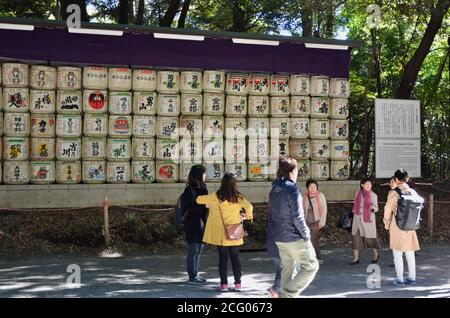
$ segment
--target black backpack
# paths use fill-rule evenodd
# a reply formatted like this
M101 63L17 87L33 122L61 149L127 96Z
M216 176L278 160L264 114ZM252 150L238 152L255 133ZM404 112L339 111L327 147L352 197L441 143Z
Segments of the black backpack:
M416 191L412 189L408 189L406 193L402 193L400 189L398 188L395 189L399 196L397 208L397 212L395 216L396 222L400 229L406 231L415 230L420 227L420 213L424 205L424 199L418 195Z
M188 213L188 211L186 211L186 207L183 206L184 196L186 193L186 188L185 190L180 196L177 202L177 204L175 208L175 223L178 225L183 225ZM195 193L190 187L191 194L195 195Z

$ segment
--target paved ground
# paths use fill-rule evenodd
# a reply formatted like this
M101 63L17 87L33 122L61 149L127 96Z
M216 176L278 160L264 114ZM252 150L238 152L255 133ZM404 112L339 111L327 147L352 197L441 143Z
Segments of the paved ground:
M183 253L147 255L129 255L119 258L109 258L90 256L43 257L35 258L0 257L0 297L156 297L190 298L229 297L253 297L262 298L267 297L266 289L271 285L274 274L271 259L263 252L241 254L243 273L243 293L218 293L217 288L219 281L217 271L217 256L214 249L208 249L201 260L202 273L208 280L208 284L201 286L186 285L185 258ZM381 252L380 266L381 270L381 288L367 288L367 267L370 261L370 253L365 253L360 264L353 266L348 265L352 252L348 249L324 248L323 253L324 262L315 280L304 293L303 297L450 297L450 245L425 245L417 256L417 264L418 286L400 288L389 286L394 274L394 269L389 266L392 259L390 251L385 247ZM66 268L71 264L77 264L81 270L81 288L68 288L66 282L69 275Z

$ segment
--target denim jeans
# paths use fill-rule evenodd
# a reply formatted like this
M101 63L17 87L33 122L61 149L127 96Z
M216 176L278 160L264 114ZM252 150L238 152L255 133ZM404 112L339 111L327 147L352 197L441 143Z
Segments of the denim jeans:
M281 259L277 257L272 257L275 268L276 273L275 274L275 278L272 288L279 293L281 288Z
M198 276L199 259L203 249L203 243L188 243L187 262L187 270L189 277L189 279L192 279Z

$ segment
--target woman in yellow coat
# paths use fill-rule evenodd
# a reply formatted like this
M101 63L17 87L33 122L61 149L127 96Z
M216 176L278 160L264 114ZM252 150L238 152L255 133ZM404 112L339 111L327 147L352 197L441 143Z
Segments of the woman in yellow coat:
M220 291L228 291L228 282L227 273L228 257L231 261L234 277L234 291L241 291L241 268L239 256L239 246L244 244L243 239L232 240L228 238L225 232L225 225L239 224L244 219L253 220L253 206L237 191L237 179L230 173L226 173L223 178L219 190L216 192L208 195L198 196L196 200L197 203L206 205L209 209L209 214L202 242L213 245L218 246L219 259Z

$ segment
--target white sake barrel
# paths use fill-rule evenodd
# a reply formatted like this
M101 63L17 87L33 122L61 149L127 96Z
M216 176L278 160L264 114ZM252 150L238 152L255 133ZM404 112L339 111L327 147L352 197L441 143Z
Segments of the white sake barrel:
M270 147L269 143L269 139L265 139L263 138L259 139L253 138L249 138L247 148L248 146L248 159L252 161L265 161L269 159L270 153L269 147Z
M169 71L158 71L157 74L157 89L158 93L163 93L170 94L177 93L179 92L179 88L180 78L179 72Z
M200 115L202 114L203 106L203 98L202 94L181 94L181 103L180 107L181 109L181 114L186 115Z
M248 74L244 73L228 73L227 75L226 86L226 92L227 94L238 95L247 95L248 91Z
M107 182L110 183L115 183L119 184L128 183L131 181L131 167L129 162L125 161L123 162L107 162Z
M206 181L209 182L219 182L222 180L224 173L225 168L224 167L224 163L222 162L204 162L203 164L206 170Z
M132 96L131 92L119 92L115 91L117 92L110 92L109 97L109 110L110 114L119 115L127 115L131 114L132 110Z
M225 163L225 172L227 173L231 173L236 177L237 181L246 181L247 177L247 163L243 162L244 163Z
M330 164L330 176L332 180L348 180L350 176L350 165L348 161L349 160L345 161L331 161Z
M201 93L202 91L202 73L197 71L182 71L180 74L180 89L181 93Z
M350 89L349 80L344 78L331 78L330 83L329 92L329 96L332 97L349 98L350 94Z
M114 68L109 68L108 73L108 89L111 91L127 91L131 90L132 84L132 70L129 68L118 67Z
M1 162L0 163L0 184L1 184L3 179L2 172L3 170ZM1 68L0 71L1 73Z
M51 184L55 182L55 161L32 161L30 164L31 184Z
M154 116L145 116L135 115L137 116L133 116L133 136L138 137L154 137L156 133L156 117Z
M133 160L131 165L132 173L132 182L135 183L151 183L155 181L155 165L154 161L141 161Z
M196 165L200 165L203 163L200 161L198 162L184 162L180 163L179 168L179 176L180 182L188 182L188 178L191 168Z
M55 115L51 114L31 114L31 137L45 137L49 138L51 137L55 137L55 123L56 125Z
M105 90L83 90L83 109L85 113L106 113L108 108L108 92Z
M304 139L309 137L310 133L310 122L309 118L291 118L291 131L290 136L291 138L295 138Z
M309 159L311 155L311 147L310 140L308 139L292 139L292 137L289 141L289 150L290 156L294 158L299 160L302 159Z
M225 72L212 70L207 70L203 72L203 91L206 92L213 92L221 93L224 91L225 87Z
M220 116L203 116L203 137L206 138L219 137L223 137L224 133L224 117Z
M157 138L156 141L156 159L159 160L169 160L174 162L178 162L179 160L179 147L180 145L178 140L174 140L169 138Z
M3 135L3 129L4 131L3 127L4 123L3 122L3 114L0 110L0 136Z
M3 142L1 137L0 139L0 161L2 160L3 154L3 146L2 148ZM0 166L0 171L1 169L1 164ZM0 179L0 184L1 182L1 177ZM1 69L0 71L1 73Z
M307 180L311 178L311 161L309 160L297 160L298 172L297 180L299 181L303 181Z
M88 137L84 137L82 141L82 156L83 160L102 160L106 158L107 144L107 139L105 138Z
M288 96L289 94L289 75L271 75L270 82L270 95L273 96Z
M108 70L106 67L96 66L85 66L83 70L83 87L87 89L106 90L108 86Z
M318 140L315 139L311 140L311 157L313 160L317 160L326 159L330 158L330 141L328 140Z
M107 157L108 161L129 161L131 158L131 139L125 138L108 138L107 145Z
M246 117L247 113L247 98L246 96L238 95L227 95L226 100L226 115L229 117Z
M252 95L268 95L270 92L270 75L268 74L260 74L254 73L249 75L249 94Z
M311 98L308 96L291 96L291 117L309 117L311 112Z
M203 96L203 114L206 115L223 115L225 111L225 94L219 93L204 93Z
M139 92L134 92L133 99L133 113L136 115L155 115L156 113L157 92L145 92L137 91Z
M311 100L311 118L328 118L329 114L329 99L326 97L312 97Z
M20 136L24 137L29 136L30 132L30 113L4 113L4 134L7 136Z
M230 139L245 139L245 138L247 134L247 122L246 118L231 118L229 117L225 119L225 138Z
M83 123L84 127L83 126L84 135L90 137L106 137L108 134L108 127L109 123L107 114L85 114Z
M80 90L82 81L82 72L81 68L77 67L63 66L59 66L61 67L57 67L57 88L60 90L67 90L65 89L74 90Z
M59 90L57 93L56 107L57 113L66 114L80 114L82 110L82 92L78 90Z
M28 112L30 107L29 100L29 92L28 88L5 87L3 90L3 108L5 112L13 112L17 113L24 112Z
M290 103L289 96L276 96L274 97L270 97L270 108L271 116L274 117L289 117L290 113Z
M347 119L349 115L349 108L348 99L344 98L331 98L330 101L330 117L333 119Z
M201 138L203 134L203 121L201 116L181 116L180 119L180 136L186 137Z
M56 72L56 68L47 66L37 65L33 65L30 69L30 87L34 89L52 90L56 89L57 76Z
M251 181L267 181L269 176L269 162L267 161L258 161L256 162L249 162L248 165L248 179Z
M28 184L30 181L30 169L28 161L4 161L3 176L3 180L5 184L15 185L19 185Z
M19 63L4 63L2 67L2 81L4 87L27 87L29 82L29 69L28 65Z
M180 113L180 105L181 99L179 94L166 94L162 93L164 94L158 94L157 99L157 114L160 116L178 116Z
M185 137L180 140L179 144L180 150L180 161L183 162L200 162L202 161L203 153L203 142L201 138L197 138Z
M88 161L84 160L82 164L82 179L83 183L88 184L98 184L105 183L106 181L106 161Z
M330 177L329 165L329 161L327 160L312 160L311 163L311 175L312 179L319 180L328 180Z
M289 118L270 118L270 134L271 138L274 138L285 139L290 137L290 123L291 119Z
M137 138L133 137L132 142L132 158L138 160L152 160L155 156L155 139L153 138Z
M270 157L273 159L279 158L281 156L289 156L289 139L282 139L278 140L272 139L270 141L270 148L271 146L270 153Z
M310 124L310 135L312 139L328 139L330 135L329 119L311 119Z
M64 161L69 161L80 160L81 158L82 149L81 138L57 138L56 143L56 156L57 160Z
M177 117L168 117L158 116L156 119L156 136L159 138L178 138L179 136L179 118Z
M9 160L20 161L29 159L29 139L22 137L3 137L3 150L4 152L3 156L5 160Z
M156 161L156 170L155 168L156 178L157 182L164 183L175 183L178 181L179 177L179 165L171 161Z
M270 122L269 118L255 118L250 117L248 120L247 128L247 133L250 138L265 138L269 137L270 133Z
M291 95L301 95L308 96L310 93L310 77L307 75L300 74L290 75L290 81L289 86Z
M155 70L145 69L134 69L133 72L133 82L132 87L134 91L143 91L152 92L156 90L156 72Z
M224 143L222 138L212 138L210 139L204 139L203 142L203 160L207 162L223 162L224 156Z
M329 77L323 76L312 76L311 79L310 95L313 96L322 96L327 97L329 94Z
M274 181L277 180L277 173L279 157L274 159L270 159L268 165L268 176L270 181Z
M245 162L246 158L246 147L245 140L233 139L226 139L225 142L225 162L230 163L237 163L237 162L241 163Z
M56 135L59 137L77 137L81 136L82 132L82 119L81 115L58 114L56 121Z
M332 119L330 122L330 139L335 140L343 140L348 139L349 135L349 124L348 120L336 119Z
M114 137L131 137L132 133L133 124L132 121L132 116L128 115L110 115L109 118L109 123L108 128L109 136Z
M30 90L30 113L41 113L52 114L55 112L55 108L56 96L55 91L45 90Z
M268 117L270 112L269 101L269 97L264 95L251 95L249 96L248 97L248 112L250 117Z
M331 160L347 160L349 157L349 142L346 140L332 140L330 144L331 151L331 155L330 156Z
M60 184L76 184L81 182L81 161L56 161L56 182Z
M55 152L56 143L56 139L54 138L31 138L30 149L31 147L31 160L37 161L38 160L54 160L56 156L56 150Z

